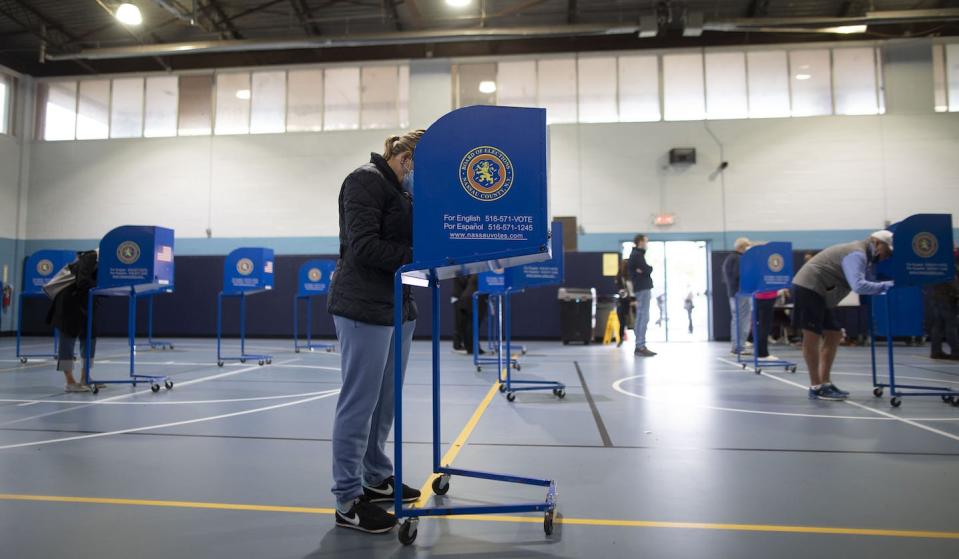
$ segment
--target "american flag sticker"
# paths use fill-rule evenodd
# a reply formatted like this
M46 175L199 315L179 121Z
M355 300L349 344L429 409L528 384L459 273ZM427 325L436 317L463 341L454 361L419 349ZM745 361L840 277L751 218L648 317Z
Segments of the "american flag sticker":
M161 246L158 252L156 257L158 262L173 262L173 254L172 247L168 246Z
M273 273L273 261L267 261L265 264L265 273L269 274Z

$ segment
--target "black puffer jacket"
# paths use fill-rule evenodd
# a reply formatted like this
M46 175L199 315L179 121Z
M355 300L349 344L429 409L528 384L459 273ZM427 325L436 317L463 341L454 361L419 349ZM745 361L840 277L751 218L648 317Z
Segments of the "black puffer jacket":
M395 174L381 155L373 153L370 161L347 176L341 188L339 202L340 253L328 296L328 311L332 314L366 323L389 326L394 324L393 278L395 272L399 267L412 261L412 199L403 189ZM409 287L404 287L404 321L416 319L417 311Z
M87 310L87 302L89 291L97 286L98 258L96 251L79 252L77 260L68 265L76 278L74 283L62 289L55 298L47 316L47 323L53 326L66 335L75 338L86 332Z

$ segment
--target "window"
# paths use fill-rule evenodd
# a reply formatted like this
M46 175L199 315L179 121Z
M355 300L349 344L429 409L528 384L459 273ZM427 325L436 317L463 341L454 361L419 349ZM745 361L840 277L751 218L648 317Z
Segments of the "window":
M937 112L947 112L949 108L947 98L947 91L945 74L946 70L945 53L945 45L933 45L932 49L933 61L934 95L934 110Z
M41 99L39 105L44 107L43 122L43 139L48 141L65 140L74 140L76 129L77 81L67 81L65 82L52 82L40 85L39 90Z
M282 133L286 128L286 73L282 71L274 72L256 72L252 74L250 132L254 134L269 133Z
M614 122L618 121L617 102L617 61L615 57L605 57L601 58L579 58L578 63L577 75L578 81L578 122Z
M874 47L866 48L841 48L833 50L833 68L835 113L842 115L867 115L879 113L878 98L877 69Z
M10 128L9 123L11 116L11 112L10 107L12 104L9 99L13 96L9 93L12 89L11 84L12 80L6 76L0 74L0 134L8 134Z
M498 64L496 81L497 85L497 104L503 106L536 107L536 61L529 61L518 61L502 62Z
M788 117L790 113L789 72L786 51L751 51L746 54L748 73L748 102L750 118L765 118Z
M707 119L735 119L746 118L748 114L745 56L743 52L720 52L705 54L706 86L706 99Z
M145 109L144 122L144 137L166 137L175 136L177 132L177 121L179 100L178 81L177 76L146 77Z
M566 59L547 59L538 61L537 78L537 83L539 106L547 110L546 117L548 123L571 123L577 121L577 83L575 58Z
M399 127L398 94L398 70L396 66L368 66L361 69L361 104L360 123L362 129L374 129L395 128Z
M946 74L946 78L948 85L948 102L949 110L954 112L959 111L959 43L947 44L945 50Z
M213 75L189 75L179 77L179 107L178 134L182 136L209 135L211 132L213 79Z
M350 130L359 128L360 114L360 69L355 67L327 68L324 77L324 130Z
M216 75L216 105L215 134L219 135L238 134L245 134L249 132L250 126L250 102L251 96L250 73L221 73Z
M665 120L699 120L705 118L705 102L703 76L703 57L699 52L690 54L668 54L663 56L663 93Z
M499 85L497 81L497 63L477 63L475 64L460 64L455 67L455 77L454 102L455 108L476 105L495 105L497 101L497 90Z
M797 116L829 115L833 113L831 76L830 65L830 53L828 49L804 50L790 51L789 56L792 105L791 114Z
M77 118L77 126L76 139L106 139L109 134L109 128L110 80L86 80L80 82Z
M321 131L323 127L323 70L298 70L288 72L288 86L287 131L293 132L310 131Z
M143 128L144 80L140 78L113 79L112 86L110 138L136 138L142 136Z
M657 121L661 120L659 81L659 64L657 56L621 56L618 61L619 109L619 121Z

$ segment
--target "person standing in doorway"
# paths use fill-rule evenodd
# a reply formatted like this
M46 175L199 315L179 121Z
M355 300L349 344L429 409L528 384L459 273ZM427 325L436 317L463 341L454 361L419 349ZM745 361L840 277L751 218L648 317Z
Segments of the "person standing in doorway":
M745 237L739 237L734 244L734 252L728 255L722 263L723 278L730 306L731 320L730 326L731 346L731 354L746 355L751 353L751 346L747 340L750 332L751 314L751 299L747 297L737 297L740 287L740 256L750 247L750 240Z
M688 291L686 296L684 300L684 308L687 314L688 320L688 333L692 335L694 331L693 318L693 311L695 307L694 303L695 295L692 289L688 287Z
M834 312L840 301L853 291L861 295L882 295L894 286L892 281L877 282L867 279L874 264L891 257L893 248L893 234L885 229L873 233L868 239L834 246L819 253L803 266L794 277L792 290L795 301L795 323L803 332L802 348L810 379L808 398L837 401L846 399L849 393L838 388L830 381L831 368L843 335Z
M394 301L394 273L401 266L412 261L412 185L414 148L425 131L416 129L402 136L391 136L386 140L384 154L372 153L370 162L350 173L343 182L338 200L340 251L328 298L328 310L332 315L341 352L342 385L336 408L332 437L333 494L336 498L335 525L370 533L389 532L396 523L396 517L372 503L393 501L395 492L399 491L404 502L416 502L421 492L404 485L396 488L392 462L384 450L394 420L394 359L400 359L405 373L417 314L416 306L408 287L404 287L402 301ZM394 355L394 305L402 305L403 355Z
M634 237L634 247L628 259L629 271L633 286L636 303L636 321L634 331L636 337L634 355L645 357L657 355L646 346L646 334L648 323L650 318L649 314L651 298L651 291L653 287L652 273L653 267L648 264L645 258L648 240L645 235L639 234Z

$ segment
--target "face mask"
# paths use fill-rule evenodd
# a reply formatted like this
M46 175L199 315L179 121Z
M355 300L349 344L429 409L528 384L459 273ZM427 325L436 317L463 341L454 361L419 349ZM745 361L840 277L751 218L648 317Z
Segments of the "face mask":
M413 194L414 180L414 174L413 170L409 170L404 177L402 184L403 189L411 195Z

